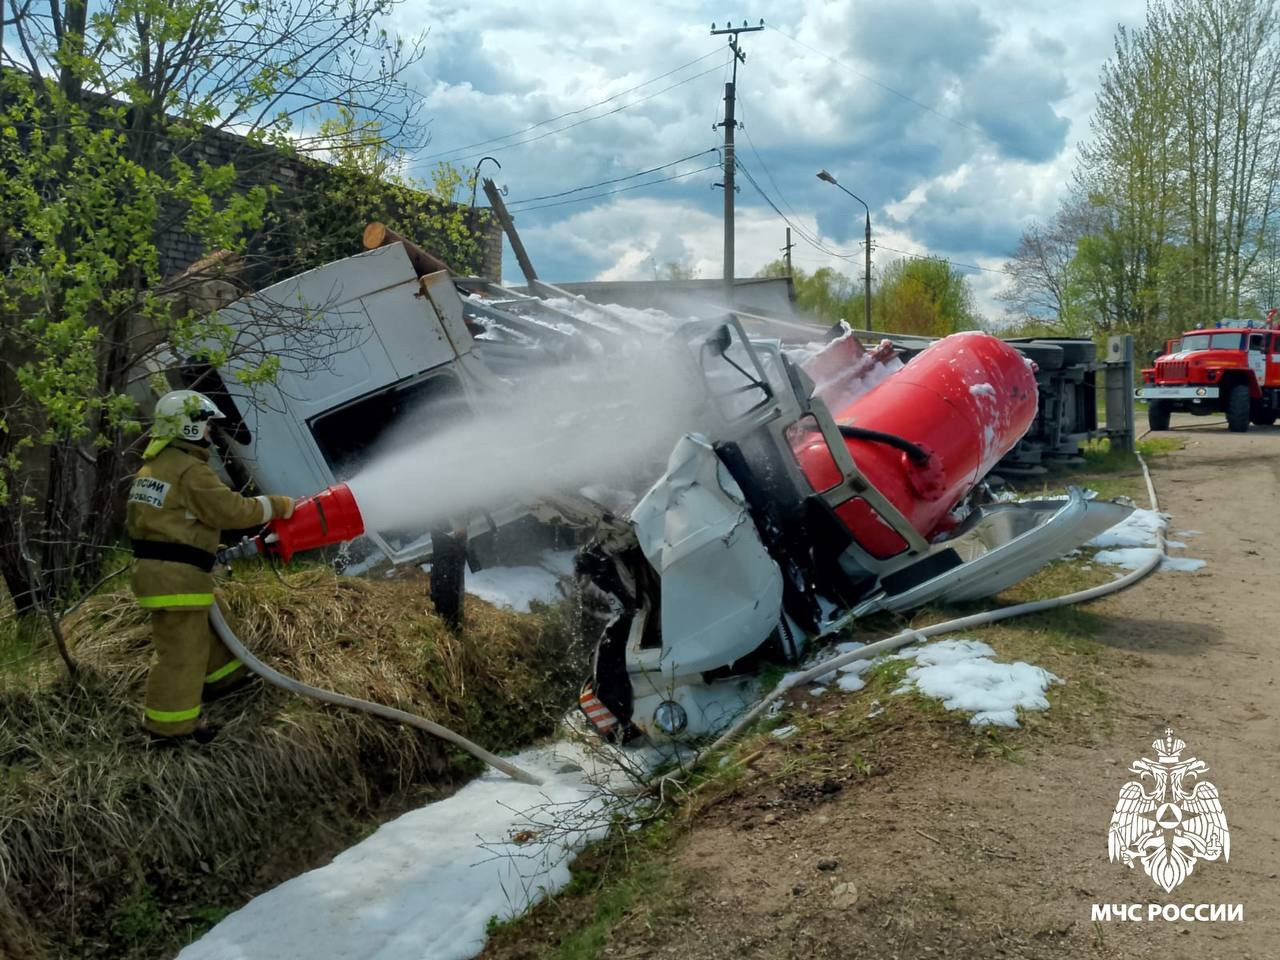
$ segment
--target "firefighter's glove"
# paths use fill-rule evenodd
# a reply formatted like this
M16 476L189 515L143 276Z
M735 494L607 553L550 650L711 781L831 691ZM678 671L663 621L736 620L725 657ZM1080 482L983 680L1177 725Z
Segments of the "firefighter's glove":
M294 509L294 502L292 498L285 496L269 496L273 518L288 519L292 516Z

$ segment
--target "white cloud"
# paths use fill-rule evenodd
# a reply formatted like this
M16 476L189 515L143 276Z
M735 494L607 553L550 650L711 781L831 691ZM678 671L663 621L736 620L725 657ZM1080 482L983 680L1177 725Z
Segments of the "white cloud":
M997 268L1029 219L1048 217L1069 184L1076 143L1086 137L1098 70L1109 53L1116 21L1137 24L1143 15L1143 1L988 0L980 4L934 0L805 0L766 14L771 29L742 36L749 60L739 68L740 161L795 223L854 260L839 260L796 239L795 262L809 270L826 264L860 276L861 208L813 176L823 166L870 203L876 243ZM468 168L484 153L498 158L512 199L538 196L633 173L716 144L726 71L724 39L708 36L708 26L728 11L661 0L645 5L574 1L531 5L504 0L470 7L400 6L394 16L405 31L432 27L419 77L434 139L418 160L444 153ZM526 245L541 274L557 280L653 275L654 266L675 259L710 277L720 272L722 196L709 173L632 193L517 214ZM780 255L785 225L743 178L738 199L737 270L744 275ZM529 144L481 143L617 93L709 53L702 62L605 105L521 135ZM996 274L974 274L973 285L983 309L998 315ZM549 131L668 88L673 88L620 112L545 137ZM893 254L877 250L877 265Z

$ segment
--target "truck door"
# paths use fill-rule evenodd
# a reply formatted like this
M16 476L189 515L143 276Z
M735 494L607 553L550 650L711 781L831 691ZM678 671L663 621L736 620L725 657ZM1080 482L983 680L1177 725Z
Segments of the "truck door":
M1254 374L1258 386L1261 387L1266 384L1267 356L1266 350L1268 335L1255 333L1249 336L1247 357L1249 366Z
M1270 350L1267 382L1267 386L1280 387L1280 333L1276 333L1272 337L1271 350Z

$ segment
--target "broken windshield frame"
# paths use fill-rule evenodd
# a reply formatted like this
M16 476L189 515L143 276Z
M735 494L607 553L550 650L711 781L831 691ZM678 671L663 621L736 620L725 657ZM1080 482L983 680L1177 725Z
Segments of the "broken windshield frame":
M702 338L698 346L698 360L709 395L715 402L719 414L729 423L736 423L753 417L772 403L776 395L774 385L736 318L730 317L728 321L717 326L711 334ZM712 364L713 359L723 360L723 364Z

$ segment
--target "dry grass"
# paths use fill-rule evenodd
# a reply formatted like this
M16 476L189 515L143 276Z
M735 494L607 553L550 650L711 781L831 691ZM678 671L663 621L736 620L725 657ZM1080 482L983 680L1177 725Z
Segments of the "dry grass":
M92 597L66 624L85 674L74 684L49 659L0 678L0 956L40 956L32 946L5 948L34 932L75 956L157 955L198 930L200 917L238 904L262 878L271 858L290 845L305 847L314 824L360 829L402 791L474 769L472 761L425 735L366 716L305 701L265 686L212 705L208 714L225 725L217 740L206 748L148 749L137 725L149 655L146 618L126 591ZM586 666L562 611L517 616L468 598L467 629L457 637L431 611L423 576L376 581L337 577L323 568L290 572L284 581L260 574L226 585L220 593L228 618L248 647L278 668L306 682L411 710L466 733L492 749L512 748L548 731L572 699ZM191 916L193 883L214 908Z

